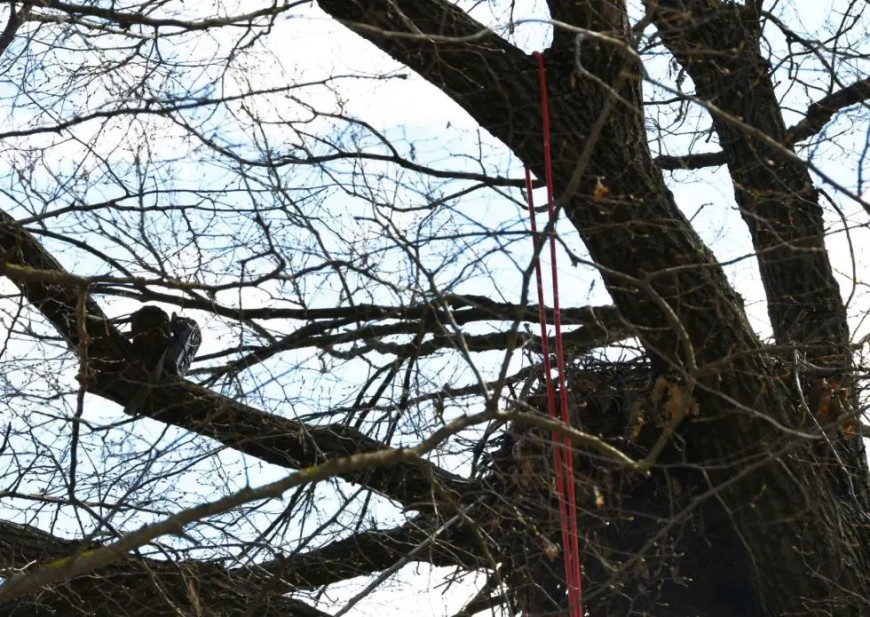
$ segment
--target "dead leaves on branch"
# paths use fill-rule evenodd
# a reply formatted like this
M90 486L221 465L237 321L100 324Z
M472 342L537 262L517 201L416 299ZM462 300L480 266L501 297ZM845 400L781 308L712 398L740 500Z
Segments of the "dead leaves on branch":
M651 420L658 428L690 416L698 416L700 412L700 407L698 402L687 390L685 386L669 380L664 376L658 376L649 395L651 410L644 400L639 400L635 403L631 416L627 432L630 440L636 442L640 436L642 428Z
M677 383L671 382L663 376L659 376L656 380L651 395L651 400L662 417L656 419L666 421L687 416L697 416L701 412L697 401L688 393L684 387Z

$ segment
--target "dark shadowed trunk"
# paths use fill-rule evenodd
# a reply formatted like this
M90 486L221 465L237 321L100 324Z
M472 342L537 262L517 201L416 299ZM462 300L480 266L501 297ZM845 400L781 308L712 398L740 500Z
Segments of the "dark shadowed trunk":
M833 465L825 448L789 434L808 425L796 409L796 392L748 327L742 307L715 260L677 208L647 147L640 93L640 68L630 52L626 14L620 4L602 0L576 3L550 2L554 17L576 27L608 35L608 42L562 35L546 53L556 195L583 238L621 314L636 327L657 372L672 371L693 384L700 408L700 418L681 428L686 447L663 456L716 471L686 475L697 536L686 533L676 546L685 550L691 593L677 583L661 590L660 606L681 606L689 613L738 615L763 605L768 615L804 614L858 615L865 609L854 598L868 596L865 568L870 562L870 538L866 524L867 472L859 439L835 444L848 466ZM777 341L844 368L848 334L843 306L823 244L821 211L805 165L793 157L765 64L758 52L758 16L727 3L675 3L680 10L667 11L672 3L652 2L650 15L670 48L696 81L699 97L717 106L711 113L759 259ZM322 8L439 87L542 176L535 65L531 58L494 35L479 35L486 29L443 1L398 3L402 11L392 11L387 2L322 2ZM433 44L423 36L403 38L380 33L407 31L407 18L422 32L455 39ZM640 509L653 512L664 491L653 480ZM710 554L722 568L740 574L726 579L708 565ZM594 196L597 181L610 190L602 199ZM639 540L625 552L639 551ZM717 65L708 57L727 57ZM472 48L462 37L475 37Z

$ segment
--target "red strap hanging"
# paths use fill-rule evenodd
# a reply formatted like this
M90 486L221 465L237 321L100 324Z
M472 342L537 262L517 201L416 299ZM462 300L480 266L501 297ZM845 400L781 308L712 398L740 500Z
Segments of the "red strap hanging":
M583 617L579 545L573 465L573 457L569 442L555 431L552 435L555 476L562 527L562 536L570 617ZM542 54L534 52L538 67L541 97L544 162L549 222L549 238L553 300L556 358L562 422L570 424L563 352L559 303L557 265L557 250L555 236L555 216L549 120L545 68ZM547 392L548 411L551 417L557 418L554 383L552 379L543 286L540 262L538 255L538 238L532 194L531 171L526 167L526 185L534 249L535 271L541 332L543 361Z

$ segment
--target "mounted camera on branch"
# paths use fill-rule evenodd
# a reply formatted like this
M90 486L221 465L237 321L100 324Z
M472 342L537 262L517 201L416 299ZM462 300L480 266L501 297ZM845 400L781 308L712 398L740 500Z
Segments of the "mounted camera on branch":
M131 315L131 335L134 352L147 372L147 380L125 408L125 412L130 413L138 411L147 399L153 386L167 376L180 378L185 375L202 341L200 328L195 320L172 313L171 317L162 309L153 305L146 305Z

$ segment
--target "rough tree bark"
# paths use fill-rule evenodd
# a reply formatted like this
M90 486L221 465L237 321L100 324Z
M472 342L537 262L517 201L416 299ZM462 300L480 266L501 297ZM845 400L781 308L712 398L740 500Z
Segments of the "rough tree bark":
M696 383L702 420L685 429L687 462L726 469L707 478L723 487L716 497L736 528L706 538L709 552L733 556L735 542L744 543L739 568L751 563L755 587L748 604L771 615L806 614L859 615L870 590L864 571L870 563L870 537L866 526L867 470L858 442L837 445L849 454L857 494L843 489L848 483L839 470L821 474L808 442L784 439L783 427L797 427L794 394L747 324L742 306L715 260L677 208L647 147L640 93L640 71L631 53L625 4L606 0L549 3L554 18L578 28L607 35L614 43L586 37L579 41L582 67L576 67L572 33L559 34L546 52L556 193L600 269L618 310L633 325L659 370L676 370ZM668 46L697 81L700 97L717 105L714 121L760 261L776 339L818 357L836 354L835 365L846 368L848 330L840 296L824 247L821 211L805 166L789 155L788 145L772 149L767 142L782 143L786 134L767 70L758 50L759 16L728 3L712 2L648 2L648 17L657 24ZM445 1L367 2L320 0L324 10L441 89L542 176L535 68L533 60ZM736 455L768 461L740 471L733 466ZM601 179L610 191L604 198L593 199L595 183ZM727 66L715 67L707 51L719 58L726 49ZM711 606L702 589L694 589L701 607Z
M856 617L866 612L870 589L868 471L860 441L834 438L842 465L832 463L830 452L799 412L791 375L777 355L762 345L748 324L741 302L718 263L679 210L662 177L661 168L726 163L758 257L777 344L849 376L849 334L843 305L824 246L822 212L807 167L792 153L793 140L811 135L813 129L786 130L759 45L760 15L747 8L715 0L647 1L647 18L696 84L699 99L708 105L723 152L692 161L654 161L647 143L641 94L642 70L632 52L625 4L612 0L549 1L552 17L579 30L557 29L551 47L546 51L557 197L601 272L623 321L631 325L651 358L654 375L668 375L693 392L700 414L678 426L681 447L665 448L658 458L685 471L655 472L648 478L626 471L623 509L647 514L606 528L592 517L580 526L604 537L626 566L611 568L608 554L584 554L591 614L626 614L630 610L715 617L812 614ZM438 87L542 177L537 75L534 60L444 0L319 0L321 9ZM479 504L487 484L464 479L432 465L407 465L344 476L422 513L413 522L391 530L364 533L248 570L195 572L205 604L243 603L268 594L312 587L388 568L403 554L426 541L443 522L433 495L468 508L495 531L499 522ZM90 392L124 405L130 394L123 380L141 380L126 340L114 330L86 289L6 214L0 220L2 271L86 361L82 384ZM382 448L382 444L344 426L314 428L275 417L180 381L155 392L154 418L207 436L262 460L288 467L310 466L327 459ZM630 556L671 540L676 574L646 599L622 585L641 564ZM0 531L6 568L70 551L64 542L18 526ZM486 566L478 535L460 524L433 543L424 558L437 565ZM156 573L162 566L130 558L116 563L98 586L102 599L147 592L139 573ZM54 589L39 598L43 606L58 611L78 609L109 615L114 605L100 600L71 607L68 597L86 598L94 589L88 579L69 581L70 595ZM179 567L160 573L173 598L190 601L189 572ZM276 602L266 614L318 614L312 608ZM857 84L844 101L867 98L866 85ZM16 614L37 614L29 600L15 605ZM503 544L523 541L522 532L504 531ZM638 441L638 456L646 454L654 439ZM579 474L594 479L599 471L587 464ZM668 516L683 530L668 537ZM601 182L610 190L604 197L594 190ZM674 499L675 482L682 484L682 496Z

